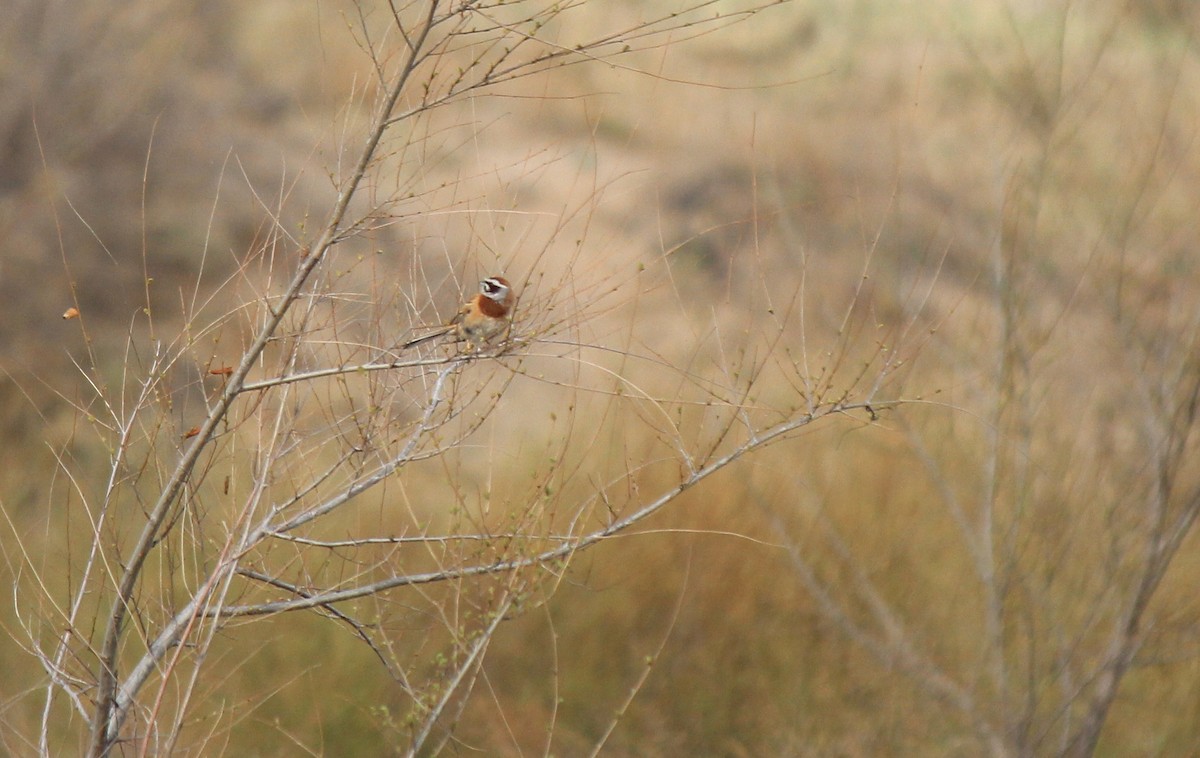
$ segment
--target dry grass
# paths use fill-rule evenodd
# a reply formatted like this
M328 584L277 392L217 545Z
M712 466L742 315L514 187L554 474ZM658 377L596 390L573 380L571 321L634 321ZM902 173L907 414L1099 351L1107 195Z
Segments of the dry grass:
M479 275L502 269L521 281L529 334L614 348L564 361L551 351L509 363L501 401L462 451L416 467L315 536L452 527L549 534L569 516L553 509L670 450L670 431L720 451L719 411L694 404L741 356L808 355L814 369L844 348L843 385L883 343L913 360L896 379L917 403L877 419L851 416L768 449L689 492L642 527L575 558L557 580L534 583L494 641L453 738L488 755L587 754L652 662L649 673L605 746L604 755L983 755L987 722L1014 753L1062 754L1145 555L1158 497L1173 515L1198 485L1193 439L1184 435L1168 493L1161 486L1168 435L1194 378L1200 288L1194 201L1199 185L1196 14L1187 3L1053 7L1016 2L895 7L885 3L785 5L743 27L603 65L559 70L440 113L427 138L387 156L371 200L405 195L390 222L346 244L328 278L327 333L306 358L315 366L363 359L352 348L440 318ZM81 477L103 477L106 460L87 421L47 388L75 397L68 353L117 382L132 314L149 302L156 320L134 326L148 337L173 334L185 314L215 317L259 287L260 268L222 288L243 254L271 237L266 212L284 207L283 227L301 239L328 194L327 171L371 102L366 67L344 29L354 6L314 11L287 3L218 5L191 19L167 2L143 2L113 30L96 31L109 6L99 1L62 39L101 35L107 44L28 51L41 80L5 60L2 81L26 81L31 100L0 113L3 256L0 419L9 462L0 475L6 571L21 586L20 544L61 598L90 534L53 454L69 457ZM221 672L196 693L186 735L232 752L378 754L407 739L412 701L346 626L293 616L227 628L207 665ZM1102 732L1101 753L1188 755L1197 745L1195 538L1187 539L1152 599L1140 647ZM395 666L436 681L454 632L485 616L497 585L482 583L363 601L346 608L386 628ZM42 671L18 646L30 609L20 595L2 611L3 746L15 755L34 752ZM362 398L396 400L374 376L307 395L330 427ZM181 376L177 410L157 443L168 451L191 424L211 377ZM380 549L354 556L373 571L447 565L461 553ZM800 403L785 367L769 359L753 404L764 413ZM609 17L636 18L636 4L603 4L555 34L571 41ZM628 497L665 487L678 473L668 459L629 478ZM319 581L345 568L278 551L264 557ZM197 365L222 364L240 351L234 320L223 343L195 348ZM667 407L592 391L614 372ZM61 59L126 88L57 78ZM84 312L90 348L57 315L75 300ZM975 704L965 712L931 674L951 679ZM302 481L307 458L280 472L280 489ZM222 299L192 310L191 293L219 291ZM399 425L413 417L399 402L386 418ZM762 337L791 308L775 342ZM475 557L517 550L489 543ZM113 49L137 49L133 69ZM996 575L980 577L981 549Z

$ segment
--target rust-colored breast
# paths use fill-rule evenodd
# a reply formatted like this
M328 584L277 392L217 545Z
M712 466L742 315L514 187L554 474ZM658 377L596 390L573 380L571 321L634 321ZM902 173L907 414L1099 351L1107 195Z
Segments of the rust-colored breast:
M502 318L507 315L511 302L511 296L503 302L497 302L488 297L481 295L475 296L480 310L484 315L493 318Z

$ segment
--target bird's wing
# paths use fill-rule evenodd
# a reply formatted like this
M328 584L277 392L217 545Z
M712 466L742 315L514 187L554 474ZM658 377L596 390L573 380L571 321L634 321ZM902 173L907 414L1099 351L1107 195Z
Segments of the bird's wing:
M468 302L463 304L455 315L448 324L452 326L462 322L466 315L472 311L472 303Z

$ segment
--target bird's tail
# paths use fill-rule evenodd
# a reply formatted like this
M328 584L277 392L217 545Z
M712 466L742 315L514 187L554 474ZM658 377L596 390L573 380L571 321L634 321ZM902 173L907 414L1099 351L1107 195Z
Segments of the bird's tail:
M450 333L454 330L454 326L447 326L408 341L400 346L399 350L405 350L438 338Z

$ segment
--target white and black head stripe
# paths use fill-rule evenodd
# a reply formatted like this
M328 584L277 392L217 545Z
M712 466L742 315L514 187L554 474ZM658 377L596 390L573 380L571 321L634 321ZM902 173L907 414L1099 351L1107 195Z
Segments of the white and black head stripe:
M481 281L480 285L482 294L492 298L502 298L508 288L505 283L492 276Z

